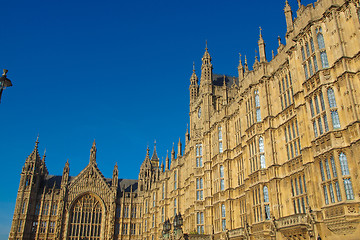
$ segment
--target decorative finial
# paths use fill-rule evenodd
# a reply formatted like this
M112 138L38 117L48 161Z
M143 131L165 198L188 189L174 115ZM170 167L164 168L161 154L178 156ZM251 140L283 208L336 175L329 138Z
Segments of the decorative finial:
M272 59L274 59L274 50L272 50Z
M226 86L226 75L224 75L223 80L223 86Z
M205 50L208 50L208 46L207 41L206 39L206 46Z
M262 29L260 25L259 29L260 33L260 37L262 37Z
M45 147L43 156L46 157L46 149Z
M281 37L279 35L278 38L278 42L279 48L282 44L281 41Z
M38 134L35 144L35 148L37 149L38 148L39 140L39 134Z
M3 74L1 75L6 77L7 75L8 70L7 69L3 69Z
M193 71L195 74L195 64L193 60Z
M245 54L245 63L247 66L247 58Z
M299 9L301 6L301 0L297 0L298 4Z

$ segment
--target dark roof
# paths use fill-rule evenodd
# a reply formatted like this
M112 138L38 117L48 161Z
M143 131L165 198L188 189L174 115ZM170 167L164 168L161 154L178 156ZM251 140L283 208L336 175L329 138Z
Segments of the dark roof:
M124 179L118 179L118 190L121 191L130 192L131 190L131 185L132 187L132 191L135 192L137 191L138 185L138 180ZM42 185L47 187L48 188L52 188L54 185L55 183L55 188L58 189L60 189L62 176L48 175L47 175L44 180L43 184ZM104 180L108 183L107 184L111 185L112 180L111 178L107 178ZM69 182L73 181L76 178L72 176L69 177Z
M225 80L226 84L227 87L231 87L233 84L235 79L235 84L239 85L238 84L238 78L231 76L222 75L220 74L213 74L213 81L212 79L213 85L218 86L223 86L224 78L224 76L225 76Z

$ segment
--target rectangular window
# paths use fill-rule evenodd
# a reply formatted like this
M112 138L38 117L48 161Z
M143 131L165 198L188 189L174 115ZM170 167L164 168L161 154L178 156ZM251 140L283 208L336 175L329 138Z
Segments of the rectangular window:
M57 212L57 204L55 201L52 206L51 214L52 216L56 216Z
M196 144L196 167L201 167L203 166L202 153L202 144Z
M49 203L48 202L44 202L42 211L42 215L48 215L49 211Z
M23 223L23 220L19 220L18 228L18 232L21 232Z
M332 203L335 203L335 198L334 194L333 187L332 183L329 184L330 198Z
M346 197L347 200L353 200L354 198L353 190L352 185L351 179L350 178L346 178L345 180L344 178L344 185Z
M204 234L204 213L202 212L197 212L197 221L196 219L197 227L197 233L200 234Z
M133 223L130 225L130 229L131 235L135 235L136 233L136 225L137 224Z
M332 110L331 113L332 121L334 130L335 129L339 129L340 127L340 123L338 114L337 110Z
M325 185L323 185L324 199L325 197L324 201L325 199L325 204L328 205L329 203L328 194L327 190L327 186Z
M313 121L313 128L315 137L318 137L318 133L316 121Z
M41 221L40 224L40 233L45 233L46 229L46 224L47 226L46 222L47 223L46 221Z
M197 192L196 190L197 196L197 200L203 200L203 178L197 178L196 181L196 186Z
M49 233L54 233L55 227L55 222L53 221L51 221L49 225Z
M123 223L123 227L122 232L123 235L127 235L128 233L128 223Z
M224 168L221 164L220 169L220 189L221 191L225 190L224 181Z
M335 188L338 202L342 201L342 200L339 184L337 180L335 183Z

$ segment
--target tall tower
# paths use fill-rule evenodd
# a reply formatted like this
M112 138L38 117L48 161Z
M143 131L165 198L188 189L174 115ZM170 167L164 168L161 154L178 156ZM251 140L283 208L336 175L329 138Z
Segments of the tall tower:
M10 234L9 239L17 239L30 238L30 236L27 236L33 220L33 215L35 214L36 198L38 193L41 180L45 177L48 173L45 163L45 152L42 160L38 151L38 146L39 142L37 137L34 148L32 153L28 156L22 169L15 208L12 225Z

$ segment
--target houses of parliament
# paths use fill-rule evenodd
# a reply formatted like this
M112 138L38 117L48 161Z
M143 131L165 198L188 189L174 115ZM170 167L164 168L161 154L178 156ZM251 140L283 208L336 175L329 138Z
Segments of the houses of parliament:
M147 149L144 160L140 168L138 180L128 180L119 178L116 164L111 178L104 177L97 166L95 141L91 148L88 165L76 176L69 176L70 163L66 162L62 176L50 175L45 164L45 156L41 157L38 152L38 140L22 168L16 204L9 239L104 240L116 239L127 240L176 240L180 239L207 240L275 240L296 239L317 240L360 239L360 21L360 2L356 0L319 0L305 7L299 0L295 16L287 0L284 9L286 24L285 42L280 40L277 52L270 58L266 56L265 45L261 32L258 41L258 56L250 69L246 59L240 57L237 77L213 74L212 57L207 47L202 58L201 75L198 79L194 68L189 83L189 126L183 143L179 142L167 157L164 164L159 162L155 146L153 150Z

